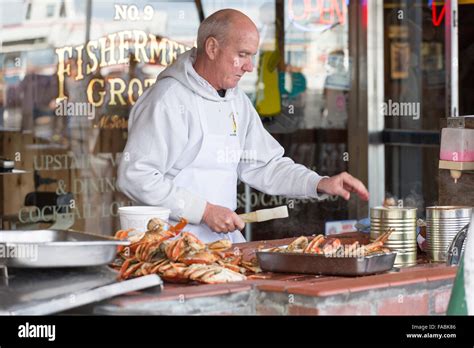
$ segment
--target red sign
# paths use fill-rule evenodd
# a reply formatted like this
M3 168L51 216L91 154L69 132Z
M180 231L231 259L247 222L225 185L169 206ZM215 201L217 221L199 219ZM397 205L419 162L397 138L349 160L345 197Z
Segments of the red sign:
M303 10L298 14L295 13L294 8L294 0L288 0L289 12L290 18L297 21L300 20L307 20L311 18L315 18L315 22L319 24L331 25L337 23L345 24L347 9L346 0L303 0Z
M440 26L441 23L444 18L446 11L446 4L444 4L440 13L438 17L437 15L437 11L435 3L435 1L433 0L432 3L432 21L434 26Z

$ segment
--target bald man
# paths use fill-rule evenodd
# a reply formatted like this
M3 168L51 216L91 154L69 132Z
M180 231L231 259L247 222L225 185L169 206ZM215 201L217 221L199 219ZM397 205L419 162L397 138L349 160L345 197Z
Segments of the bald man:
M198 30L197 47L181 55L157 77L157 82L142 95L132 109L129 119L129 137L118 172L118 184L121 190L138 204L169 207L173 219L186 218L191 224L186 228L206 243L225 238L235 243L245 241L240 231L244 228L244 222L235 212L237 205L237 183L238 179L267 194L293 197L322 199L327 195L338 195L348 200L352 191L368 201L368 192L360 181L345 173L330 177L323 177L284 156L284 149L265 129L249 98L236 86L246 72L252 72L259 44L259 35L255 24L244 14L236 10L226 9L214 13L203 21Z

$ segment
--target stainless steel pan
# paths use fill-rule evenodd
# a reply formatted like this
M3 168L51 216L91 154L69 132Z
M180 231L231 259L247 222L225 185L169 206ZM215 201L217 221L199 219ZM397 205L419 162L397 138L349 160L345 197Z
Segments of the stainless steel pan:
M323 255L304 253L278 252L272 252L263 250L256 252L260 267L264 271L290 273L317 274L341 276L358 276L374 274L384 272L392 269L397 254L394 252L382 254L376 254L363 257L327 257Z
M125 246L131 243L128 241L121 241L111 237L69 230L0 230L0 267L25 268L73 267L94 266L107 264L113 261L116 255L117 250L117 246L121 245Z

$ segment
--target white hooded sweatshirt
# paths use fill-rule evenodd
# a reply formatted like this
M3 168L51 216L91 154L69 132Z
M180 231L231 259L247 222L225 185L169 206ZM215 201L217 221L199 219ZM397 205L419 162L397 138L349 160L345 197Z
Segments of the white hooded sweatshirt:
M236 196L237 178L254 188L267 194L301 198L325 198L317 193L316 188L322 177L302 165L296 164L289 157L283 157L285 149L264 129L260 118L246 94L237 87L226 91L225 97L221 97L213 87L195 71L192 65L195 59L196 48L182 54L158 76L157 82L142 95L132 109L129 118L128 139L118 170L118 187L137 204L168 207L171 211L171 218L177 220L182 216L192 224L200 226L201 230L197 237L206 242L222 239L227 235L213 232L201 222L207 201L214 204L223 205L232 210L236 209ZM233 148L216 148L215 171L213 160L196 163L195 159L202 156L203 138L213 137L232 140ZM235 171L235 175L226 178L226 187L222 187L222 196L229 190L231 199L220 200L218 196L206 195L207 190L214 190L220 176L221 163L228 163L233 167L226 166L222 173ZM230 239L234 242L246 241L237 230ZM208 175L195 176L201 178L190 186L195 173L203 174L199 170L208 170ZM177 179L186 171L185 181Z

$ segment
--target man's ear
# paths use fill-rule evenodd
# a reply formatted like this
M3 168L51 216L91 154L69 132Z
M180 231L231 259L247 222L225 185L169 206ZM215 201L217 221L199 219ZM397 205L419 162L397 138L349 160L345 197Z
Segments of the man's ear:
M217 53L217 52L219 45L217 41L214 37L211 36L207 38L205 42L205 50L210 60L212 60L216 59Z

